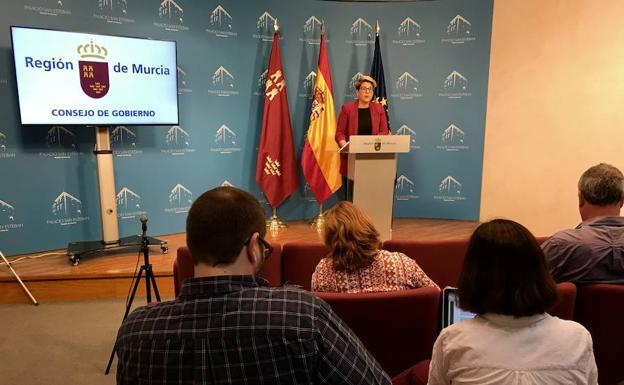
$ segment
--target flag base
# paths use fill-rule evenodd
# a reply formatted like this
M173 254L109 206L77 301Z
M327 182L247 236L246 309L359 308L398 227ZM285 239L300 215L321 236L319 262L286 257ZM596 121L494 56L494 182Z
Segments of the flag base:
M274 233L282 229L284 229L288 227L285 222L282 221L277 215L276 209L273 209L273 215L266 221L266 225L270 232Z
M325 223L325 219L323 211L323 207L321 203L319 206L319 213L309 222L310 226L317 230L317 232L320 232Z

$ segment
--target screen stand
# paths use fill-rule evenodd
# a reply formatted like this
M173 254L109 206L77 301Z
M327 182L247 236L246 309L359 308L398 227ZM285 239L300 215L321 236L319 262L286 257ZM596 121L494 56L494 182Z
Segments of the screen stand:
M114 173L113 154L110 143L109 126L96 126L96 146L94 152L96 158L102 234L102 240L98 241L69 242L67 249L67 255L74 266L78 264L83 255L93 253L125 249L134 249L138 251L142 244L142 237L137 235L119 239ZM167 242L148 236L149 245L159 246L164 254L168 252Z

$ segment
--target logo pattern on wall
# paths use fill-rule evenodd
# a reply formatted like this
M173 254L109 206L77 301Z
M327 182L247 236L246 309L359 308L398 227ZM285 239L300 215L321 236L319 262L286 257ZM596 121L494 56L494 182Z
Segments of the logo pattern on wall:
M77 150L78 139L73 130L66 127L57 125L51 127L46 131L44 139L47 150L39 152L39 156L44 157L49 157L57 159L69 159L73 157L81 155Z
M0 199L0 233L10 232L14 230L23 228L24 224L20 222L17 216L16 212L15 207L7 202Z
M187 213L192 203L193 199L193 192L181 184L177 183L170 192L168 197L169 203L169 207L165 209L165 212L178 214L183 213Z
M467 199L462 195L462 191L463 185L453 176L450 175L442 179L438 187L438 193L440 194L434 196L434 199L439 200L446 202L450 202L463 201Z
M439 95L451 99L460 99L464 97L468 97L473 94L468 90L468 78L466 77L456 70L453 70L445 79L442 86L443 90Z
M320 44L320 37L322 21L318 18L312 14L305 22L303 26L303 37L299 37L299 41L307 43L309 45L316 45Z
M133 219L142 215L146 214L146 211L142 209L142 200L141 196L127 187L123 187L116 195L116 200L118 216L121 219Z
M413 149L419 149L422 147L421 146L417 144L417 137L416 132L406 125L402 124L397 131L398 136L399 135L410 135L410 148Z
M454 152L466 150L470 148L464 144L465 137L465 133L463 130L453 123L451 123L447 128L443 130L441 137L441 144L437 146L437 148L445 151Z
M46 223L50 225L57 225L64 226L77 224L77 223L89 220L89 217L84 215L82 207L82 201L70 193L63 191L54 199L51 205L51 212L52 218L47 220Z
M268 70L264 70L259 76L257 80L256 85L257 86L253 93L257 96L266 94L265 93L267 77Z
M174 125L167 130L165 134L165 139L166 149L161 149L161 152L175 156L186 155L184 154L196 152L195 150L191 145L191 136L188 130L185 129L178 125Z
M235 79L234 75L227 69L221 65L215 71L212 76L211 83L211 88L207 91L211 94L218 96L229 96L238 95L240 91L236 90Z
M138 139L135 129L127 126L115 126L110 133L111 148L114 150L113 154L118 157L129 157L142 154L143 150L137 147Z
M274 26L275 22L275 17L271 15L268 11L264 11L257 19L256 27L257 33L252 35L255 39L261 39L264 41L272 41L273 39Z
M416 21L410 17L406 17L398 26L396 34L396 38L392 40L393 45L394 44L405 46L412 46L425 43L425 40L421 37L422 33L422 28L420 24Z
M303 191L301 195L300 196L300 200L303 201L312 203L316 203L316 200L313 194L310 186L308 183L304 183L303 187ZM305 180L304 178L301 179Z
M178 84L178 94L180 95L188 93L192 93L192 90L187 80L187 74L185 70L179 65L177 66Z
M394 90L396 91L390 96L404 100L411 100L415 98L422 97L423 95L419 90L420 85L420 81L414 76L410 72L405 72L396 79Z
M316 72L312 71L311 70L306 76L303 81L303 85L302 89L304 92L299 94L299 97L311 99L313 95L313 92L316 80Z
M113 146L126 147L136 147L137 140L137 136L133 129L126 126L116 126L111 132L111 139Z
M134 23L136 21L128 17L128 0L91 0L97 2L98 11L92 15L96 19L102 20L112 24Z
M398 201L407 201L420 198L415 192L416 188L415 183L405 175L401 174L396 180L395 187L395 199Z
M358 46L364 46L374 44L373 26L367 22L364 18L358 17L350 26L350 37L352 38L344 41L348 44L352 44Z
M237 135L235 131L231 128L224 124L222 124L215 132L213 144L211 145L210 152L217 152L223 154L230 154L236 152L241 152L241 147L237 143Z
M184 9L179 0L162 0L158 8L158 15L160 22L154 22L155 27L156 26L172 32L186 31L190 28L184 25Z
M206 32L222 38L235 37L239 34L233 30L233 17L222 5L218 5L211 13L209 23L210 27L206 29Z
M44 16L67 16L72 14L71 10L67 9L64 5L62 0L49 0L51 1L43 0L29 0L24 6L24 10Z
M16 156L16 152L10 148L6 134L0 131L0 160L5 159L11 158L15 158Z
M462 15L458 14L451 20L446 28L446 37L442 38L442 42L447 42L453 44L461 44L472 41L477 39L471 35L472 29L472 24L465 18Z

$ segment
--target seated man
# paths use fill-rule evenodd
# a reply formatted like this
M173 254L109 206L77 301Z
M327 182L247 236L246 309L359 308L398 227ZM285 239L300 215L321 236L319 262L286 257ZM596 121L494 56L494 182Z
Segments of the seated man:
M118 334L116 347L119 359L117 373L117 384L317 384L390 384L390 380L352 331L335 315L327 304L308 292L293 288L270 288L265 280L256 276L273 249L263 237L266 231L264 210L256 199L248 193L232 187L219 187L203 194L193 204L187 217L187 243L195 264L195 278L185 281L176 300L135 310L123 323Z
M561 231L543 243L542 248L551 271L556 281L624 283L624 218L619 214L624 202L624 176L620 170L608 164L602 163L588 169L581 177L578 184L579 211L583 222L574 229Z

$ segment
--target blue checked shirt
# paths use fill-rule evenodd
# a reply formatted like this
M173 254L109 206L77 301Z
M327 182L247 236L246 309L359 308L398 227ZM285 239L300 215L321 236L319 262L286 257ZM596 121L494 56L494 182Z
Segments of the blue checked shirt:
M375 384L392 384L380 366L350 329L337 317L325 302L306 291L289 287L270 288L264 279L251 276L221 276L189 279L183 284L180 296L176 300L138 309L131 313L119 330L116 347L118 356L117 384Z

